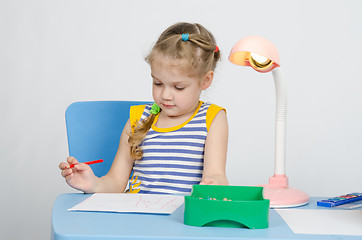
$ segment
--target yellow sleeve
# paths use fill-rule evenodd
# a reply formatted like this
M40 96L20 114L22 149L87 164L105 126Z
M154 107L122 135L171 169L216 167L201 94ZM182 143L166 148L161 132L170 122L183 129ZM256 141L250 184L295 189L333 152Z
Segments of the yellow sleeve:
M211 104L207 111L206 116L206 122L207 130L208 132L214 119L218 112L222 110L226 112L227 111L223 108L219 106L212 104Z
M146 105L135 105L130 107L130 123L132 128L132 132L134 132L134 128L139 121L144 111Z

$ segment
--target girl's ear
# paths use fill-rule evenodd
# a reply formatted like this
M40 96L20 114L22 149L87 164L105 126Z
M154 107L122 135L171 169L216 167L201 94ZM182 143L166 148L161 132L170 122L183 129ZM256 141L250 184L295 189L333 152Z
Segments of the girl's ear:
M210 71L206 73L202 80L202 85L201 83L202 90L206 90L211 84L214 76L214 72L212 71Z

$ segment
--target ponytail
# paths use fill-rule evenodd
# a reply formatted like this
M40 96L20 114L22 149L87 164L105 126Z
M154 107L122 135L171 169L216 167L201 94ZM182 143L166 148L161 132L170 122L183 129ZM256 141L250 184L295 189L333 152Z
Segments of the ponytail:
M130 152L131 156L135 159L141 159L143 155L143 151L142 150L139 146L142 142L152 125L156 116L161 110L159 106L155 103L154 103L150 111L150 115L142 121L134 123L133 127L134 131L129 135L128 143L130 144Z

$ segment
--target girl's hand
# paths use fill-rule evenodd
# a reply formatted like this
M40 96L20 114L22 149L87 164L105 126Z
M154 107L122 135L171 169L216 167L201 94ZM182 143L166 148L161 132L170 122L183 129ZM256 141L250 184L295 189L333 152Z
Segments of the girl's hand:
M59 168L62 169L61 174L65 179L68 185L78 190L80 190L86 193L91 193L95 192L95 190L97 179L89 165L82 163L78 163L77 159L73 157L68 157L67 159L67 163L63 162L59 164ZM70 164L76 164L73 168L69 168Z
M203 177L200 183L198 184L203 185L228 185L228 182L225 175L213 175L215 176Z
M214 180L210 179L202 179L202 181L198 184L203 185L215 185L214 182Z

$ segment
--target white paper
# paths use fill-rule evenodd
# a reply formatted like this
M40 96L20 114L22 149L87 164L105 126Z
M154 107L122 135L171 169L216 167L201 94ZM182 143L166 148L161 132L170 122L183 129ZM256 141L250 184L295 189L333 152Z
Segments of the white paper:
M159 194L139 194L117 193L96 193L82 202L67 210L70 211L89 211L112 212L142 213L172 214L184 201L184 196L180 196Z
M329 210L313 209L278 209L277 211L278 213L290 227L294 233L299 234L316 234L339 235L362 235L362 210L341 210L333 209Z

